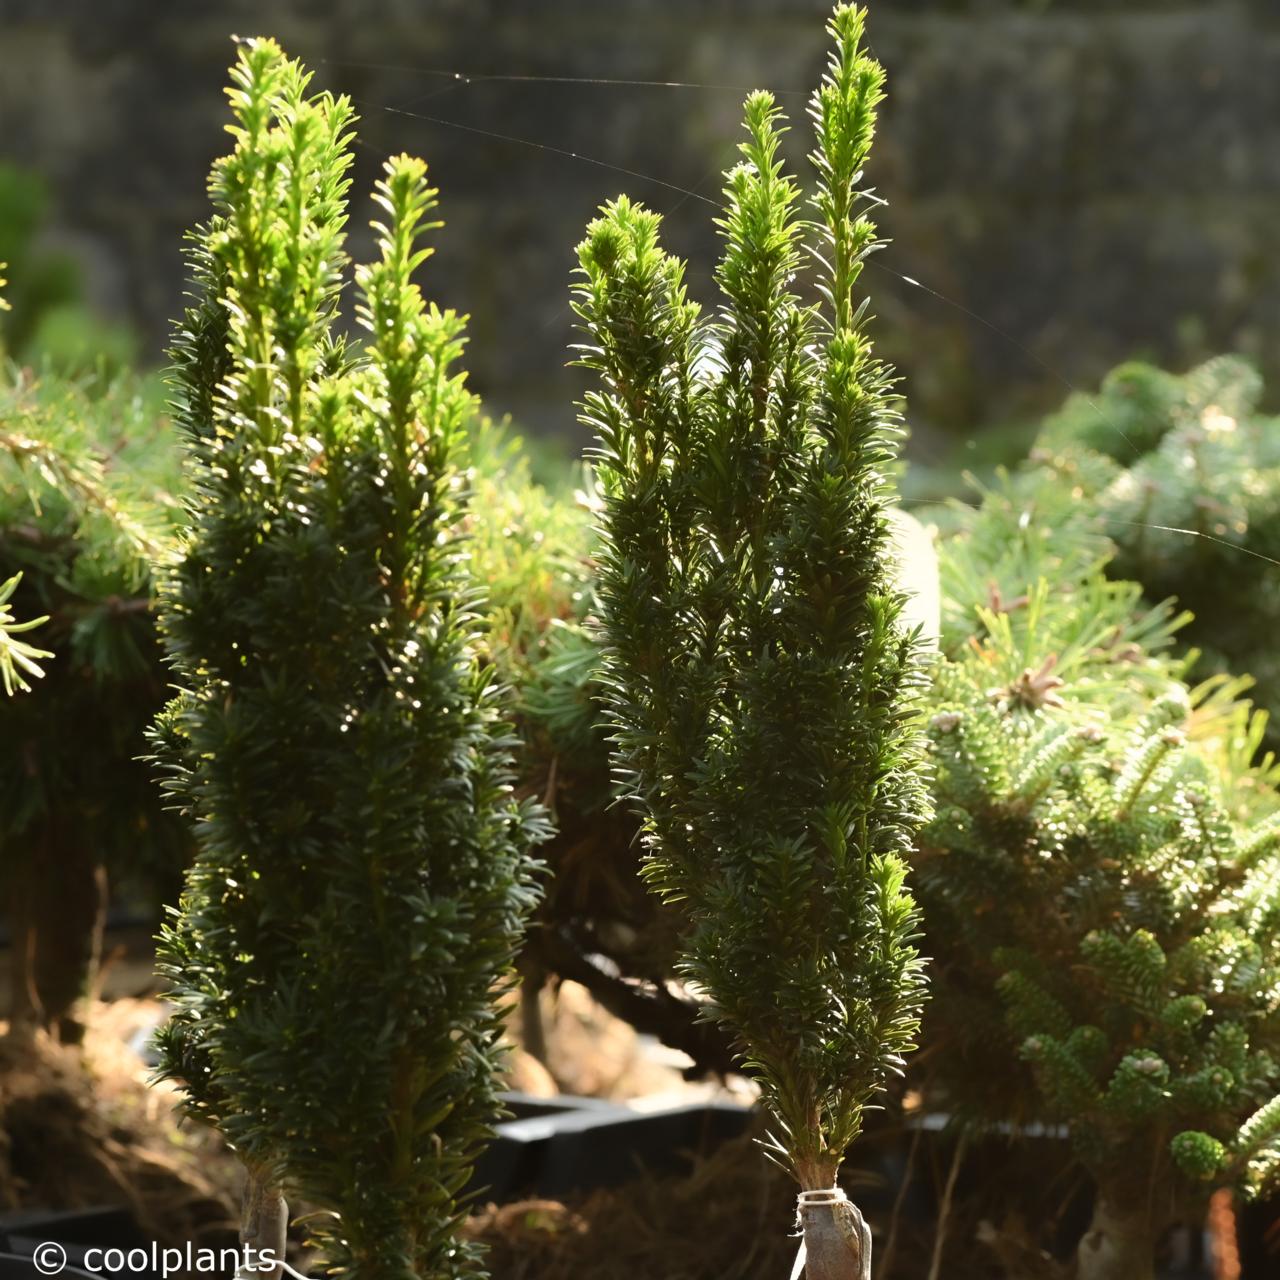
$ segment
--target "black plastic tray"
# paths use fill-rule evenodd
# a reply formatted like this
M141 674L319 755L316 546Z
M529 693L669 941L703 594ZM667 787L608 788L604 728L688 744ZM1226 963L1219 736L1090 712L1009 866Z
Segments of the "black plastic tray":
M694 1160L747 1130L751 1113L748 1107L729 1103L697 1103L644 1112L599 1100L565 1097L546 1099L510 1093L505 1100L514 1118L498 1124L496 1138L478 1163L470 1187L486 1198L501 1200L523 1195L554 1197L580 1190L621 1185L645 1171L657 1174L675 1174L687 1170Z

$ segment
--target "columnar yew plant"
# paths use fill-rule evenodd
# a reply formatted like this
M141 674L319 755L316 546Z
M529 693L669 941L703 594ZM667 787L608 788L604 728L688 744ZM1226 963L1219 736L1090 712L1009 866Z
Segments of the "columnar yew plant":
M330 1263L355 1277L450 1277L476 1274L474 1252L456 1238L461 1194L495 1113L499 1025L493 1001L536 895L529 846L543 833L540 813L513 800L508 765L511 735L474 653L478 623L459 530L464 497L454 459L473 405L456 366L463 342L460 317L425 302L414 280L437 199L419 159L392 158L375 190L377 259L356 271L357 313L368 343L349 345L338 326L352 115L347 100L308 93L308 76L269 39L242 43L230 90L235 148L212 170L213 219L194 234L195 301L180 327L175 354L179 410L195 489L184 555L165 591L164 624L180 691L155 733L169 793L193 819L200 844L178 915L160 945L177 1010L162 1039L163 1071L185 1083L189 1110L219 1127L249 1169L244 1238L261 1247L282 1247L284 1187L321 1210L310 1231Z
M778 158L783 117L768 92L747 98L744 158L726 177L719 312L705 320L686 295L683 264L659 248L659 217L624 198L607 205L582 244L575 305L585 334L581 357L601 383L584 401L583 420L596 431L604 507L599 592L606 644L604 676L620 775L643 815L647 879L661 896L682 904L689 924L682 971L706 1000L706 1015L729 1027L774 1119L776 1155L809 1194L801 1202L810 1277L868 1276L871 1240L859 1212L831 1190L844 1154L859 1132L864 1108L911 1049L924 992L913 902L904 888L903 853L926 811L910 714L917 673L914 641L898 624L902 600L891 586L884 508L899 429L888 370L874 357L853 292L875 238L860 184L884 76L862 49L863 11L841 4L829 25L836 47L810 110L816 133L814 223L801 218L800 189Z

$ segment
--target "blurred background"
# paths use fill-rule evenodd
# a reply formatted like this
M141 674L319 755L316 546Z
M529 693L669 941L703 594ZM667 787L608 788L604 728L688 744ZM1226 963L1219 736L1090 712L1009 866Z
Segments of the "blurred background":
M470 376L491 413L512 415L524 432L577 445L567 289L576 241L599 203L622 189L665 214L667 247L692 258L694 294L711 302L712 207L738 137L741 99L751 86L775 89L797 125L791 140L797 160L806 145L805 99L823 58L825 0L334 0L258 0L157 4L141 0L0 0L0 260L11 262L11 350L112 352L143 364L161 362L169 321L181 306L183 231L206 215L205 174L223 144L225 74L234 34L273 34L315 71L317 84L353 96L361 116L353 252L367 252L364 198L382 156L401 149L426 156L443 194L444 229L431 270L433 295L471 315ZM1226 349L1253 357L1273 387L1280 381L1280 3L1259 0L878 0L871 13L870 36L890 78L870 179L889 202L879 221L892 244L870 276L880 348L903 372L918 463L939 463L982 428L987 448L1122 360L1137 356L1177 369Z

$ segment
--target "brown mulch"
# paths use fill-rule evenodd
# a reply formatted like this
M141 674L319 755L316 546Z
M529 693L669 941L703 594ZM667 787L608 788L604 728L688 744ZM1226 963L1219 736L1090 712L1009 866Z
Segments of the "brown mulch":
M487 1207L471 1216L467 1233L489 1245L488 1264L493 1280L750 1280L786 1280L798 1245L790 1235L794 1214L794 1189L788 1178L767 1161L753 1142L742 1140L728 1144L696 1166L688 1178L641 1177L621 1188L595 1191L567 1202L534 1199Z
M124 1204L132 1211L145 1234L163 1245L191 1242L216 1247L234 1238L236 1164L212 1135L176 1124L172 1090L148 1085L146 1067L122 1040L122 1020L145 1018L145 1001L118 1001L96 1008L83 1048L60 1046L44 1036L16 1038L0 1022L0 1210L54 1207L72 1209Z

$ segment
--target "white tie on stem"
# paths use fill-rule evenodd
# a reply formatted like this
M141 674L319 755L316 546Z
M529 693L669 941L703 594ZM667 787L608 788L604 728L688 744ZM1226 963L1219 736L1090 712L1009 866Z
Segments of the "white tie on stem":
M798 1280L804 1273L808 1280L870 1280L871 1248L870 1232L860 1212L839 1186L829 1188L802 1191L797 1194L796 1227L802 1238L789 1280Z

